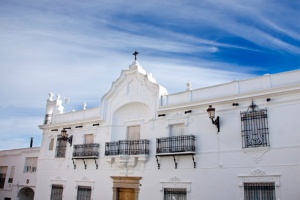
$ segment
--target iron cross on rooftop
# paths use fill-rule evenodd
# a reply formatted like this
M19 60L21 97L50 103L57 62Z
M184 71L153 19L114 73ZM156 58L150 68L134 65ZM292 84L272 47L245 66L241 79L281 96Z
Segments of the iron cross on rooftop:
M137 54L138 54L140 53L136 51L132 54L135 56L135 60L137 60Z

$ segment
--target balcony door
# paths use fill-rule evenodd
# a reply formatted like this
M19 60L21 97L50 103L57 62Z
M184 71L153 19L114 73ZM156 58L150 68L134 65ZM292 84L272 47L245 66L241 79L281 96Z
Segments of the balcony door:
M84 155L88 156L92 156L93 154L93 145L89 145L89 144L93 144L94 142L94 135L92 134L85 134L85 144L84 151Z
M176 124L170 125L170 141L169 145L171 153L172 152L180 152L184 151L184 148L182 138L178 137L184 135L184 128L185 128L183 123L179 124Z
M184 135L184 125L183 123L181 124L176 124L170 125L170 134L171 138L173 136L179 136Z
M140 126L138 125L136 126L128 126L128 131L127 129L128 133L127 136L127 140L139 140L140 138Z
M138 154L140 148L139 144L140 136L140 126L138 125L136 126L128 126L128 131L127 140L128 144L127 149L128 149L130 153L128 154L134 154L132 155Z

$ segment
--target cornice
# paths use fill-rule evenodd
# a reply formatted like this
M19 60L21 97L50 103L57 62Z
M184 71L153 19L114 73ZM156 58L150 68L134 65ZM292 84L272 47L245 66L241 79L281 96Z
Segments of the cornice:
M201 106L207 107L208 105L215 104L229 104L235 101L244 101L251 100L257 98L266 98L271 96L269 95L273 95L275 94L280 96L281 95L292 94L293 96L296 92L300 94L300 87L299 83L294 85L290 85L281 87L271 88L263 90L257 91L253 91L245 93L240 93L233 95L217 97L218 98L211 98L202 100L192 101L188 101L178 104L169 105L163 106L159 106L158 111L158 113L166 112L167 111L171 111L189 108L197 108Z
M101 123L105 121L98 119L91 119L89 120L78 120L69 122L57 123L51 124L39 125L39 128L43 130L48 129L52 129L60 127L73 126L85 124L92 123Z

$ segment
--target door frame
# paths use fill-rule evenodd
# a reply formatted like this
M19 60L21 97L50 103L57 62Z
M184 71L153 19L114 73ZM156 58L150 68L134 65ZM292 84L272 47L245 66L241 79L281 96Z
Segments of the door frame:
M111 177L113 180L113 196L112 200L118 200L118 189L121 188L130 188L134 189L135 193L135 200L136 200L140 199L138 197L139 193L140 181L142 178L143 177L131 177L125 176L127 177L121 176L111 176Z

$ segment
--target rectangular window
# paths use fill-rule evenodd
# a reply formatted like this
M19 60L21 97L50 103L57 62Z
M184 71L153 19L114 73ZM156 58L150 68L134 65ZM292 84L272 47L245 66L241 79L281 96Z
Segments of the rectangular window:
M180 136L185 134L184 128L184 124L183 123L181 124L176 124L170 125L170 136Z
M90 144L94 143L94 135L92 134L87 134L83 137L85 137L85 144Z
M11 200L11 198L5 197L4 200Z
M13 183L13 179L15 171L15 166L11 166L10 175L8 181L8 183Z
M63 190L63 185L52 185L51 193L51 197L50 200L62 200Z
M267 111L268 110L265 109L261 110L254 110L243 112L241 112L241 124L242 134L243 144L243 148L260 147L270 146L269 141L269 133L267 117Z
M164 188L164 200L187 200L187 195L186 188Z
M89 186L78 186L77 196L77 200L91 200L91 187Z
M53 150L54 146L54 138L51 138L50 142L49 143L49 150Z
M4 187L6 176L7 170L7 166L0 166L0 189L3 189Z
M57 138L56 151L56 157L65 157L67 144L67 140L66 140L62 138Z
M36 157L27 157L25 162L24 173L35 173L37 169L37 162L38 158Z
M138 125L136 126L128 126L128 129L127 140L140 140L140 126Z
M275 200L275 183L244 183L244 199L247 200Z

